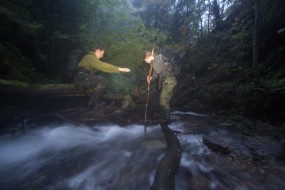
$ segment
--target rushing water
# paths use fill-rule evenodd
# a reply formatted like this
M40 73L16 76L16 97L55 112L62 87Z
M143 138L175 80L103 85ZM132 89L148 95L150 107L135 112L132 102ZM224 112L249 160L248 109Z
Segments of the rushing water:
M97 126L91 127L83 126L79 126L68 125L50 126L44 126L13 137L9 136L4 136L0 137L0 189L6 190L31 189L43 189L114 190L145 190L149 189L153 181L156 167L161 157L165 154L166 148L164 137L159 126L148 127L146 137L144 133L144 127L140 125L133 125L123 128L115 125L109 126ZM178 135L182 148L182 155L179 172L176 178L176 190L201 189L237 189L241 190L252 189L267 189L265 184L259 185L260 182L247 173L239 171L230 163L220 159L203 146L201 134ZM173 129L179 131L181 123L177 123L170 126Z

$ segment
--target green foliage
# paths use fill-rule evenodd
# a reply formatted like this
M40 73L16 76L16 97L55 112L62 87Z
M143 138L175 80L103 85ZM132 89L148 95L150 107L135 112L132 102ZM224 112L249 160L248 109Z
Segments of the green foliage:
M31 1L16 3L12 1L8 1L2 0L0 6L0 45L1 69L0 73L1 77L21 80L23 81L32 82L32 81L44 79L43 75L36 72L34 62L36 59L31 58L31 57L37 57L32 54L36 53L33 48L32 44L33 40L32 36L36 35L39 30L42 29L43 25L33 20L33 17L27 6L30 6ZM27 54L31 55L33 56L29 57L28 58Z
M106 56L104 59L105 61L121 67L127 67L131 69L131 76L136 80L121 80L125 77L119 77L115 78L112 84L110 88L113 89L121 87L122 91L131 93L134 89L134 85L139 83L139 81L147 75L147 67L145 67L145 63L143 62L142 55L145 50L151 50L154 42L159 43L163 42L166 38L166 35L162 34L158 34L158 30L147 31L141 21L133 21L129 23L127 28L119 28L116 30L110 30L105 34L100 35L98 41L99 44L104 43L107 47ZM117 84L120 82L122 84Z
M106 92L109 93L114 94L112 93L119 94L127 95L129 94L133 94L133 91L135 87L135 76L131 74L126 74L122 75L118 74L113 74L108 77L109 81L108 85L106 89Z
M74 49L81 49L88 51L97 43L101 43L107 46L109 55L106 56L106 61L114 62L118 65L131 67L135 71L139 69L135 67L141 63L141 54L143 50L151 48L155 38L159 44L166 38L164 34L160 35L158 30L147 31L141 21L128 14L130 12L125 1L106 0L102 1L96 0L86 0L79 2L75 0L66 0L38 2L30 0L16 3L14 1L2 0L0 6L1 23L0 28L1 46L2 68L8 68L8 70L13 70L13 75L20 80L28 81L32 78L39 79L32 74L35 70L43 72L53 79L64 78L65 63L69 52ZM10 68L15 63L15 68ZM16 30L17 33L10 32ZM32 56L37 58L33 60Z
M243 85L239 85L236 90L236 95L235 104L237 108L239 108L240 111L245 112L256 112L256 114L263 114L261 115L268 114L275 114L270 112L274 111L272 110L277 110L282 104L282 102L279 102L284 98L285 92L285 81L283 78L283 80L254 83L253 82L244 84ZM259 112L264 112L262 113Z
M270 89L271 92L284 91L285 89L285 79L280 79L282 80L270 80L265 82L265 86Z
M128 6L125 1L119 1L109 0L99 3L94 3L98 1L90 1L84 6L84 10L89 10L89 12L86 16L85 22L82 22L79 26L81 31L80 38L81 43L84 50L90 50L95 44L103 44L106 48L106 52L103 61L122 67L128 67L131 69L132 77L136 80L131 80L132 84L130 84L130 80L126 76L110 75L106 75L110 80L110 88L107 90L117 92L119 87L123 93L132 92L135 84L136 84L146 75L147 71L142 59L142 53L146 50L150 50L152 47L154 42L157 44L161 44L165 42L167 38L167 34L160 31L161 30L155 29L147 30L144 25L142 20L129 15Z
M266 0L261 0L260 6L261 10L261 20L262 24L266 25L270 25L270 24L275 17L276 19L276 14L280 14L279 10L280 11L281 11L278 7L278 3L274 2L273 4L272 1Z
M151 50L154 42L158 44L165 40L166 38L164 34L158 34L159 32L158 30L148 31L144 28L140 21L135 22L137 23L130 23L127 29L122 28L121 30L111 31L107 34L103 34L99 40L103 43L107 44L108 47L106 60L110 62L119 62L122 67L124 65L130 67L135 71L138 71L142 62L142 55L143 51L147 50Z
M0 68L5 68L6 72L7 73L1 73L0 76L2 75L3 78L14 79L15 79L26 82L36 82L34 81L42 82L46 80L45 76L43 74L36 72L36 71L29 62L29 60L25 57L23 55L22 51L11 44L5 44L5 45L0 42L0 54L2 58L3 61Z
M21 32L29 32L29 34L34 34L42 28L44 26L40 23L34 22L32 18L31 14L26 7L21 5L22 4L15 4L11 2L3 0L2 0L0 6L0 12L1 18L2 16L1 22L6 22L8 26L6 25L7 28L10 25L12 25L16 26ZM5 25L1 25L1 30L6 30L5 26Z

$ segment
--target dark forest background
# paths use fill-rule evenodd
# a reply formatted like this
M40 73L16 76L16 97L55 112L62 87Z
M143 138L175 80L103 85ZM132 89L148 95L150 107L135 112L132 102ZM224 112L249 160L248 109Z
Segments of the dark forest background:
M72 70L77 62L77 58L80 53L90 51L95 44L103 44L107 49L104 61L111 63L118 66L130 67L133 72L129 74L108 76L110 80L109 92L119 92L139 96L145 92L146 85L145 78L149 69L142 60L143 51L152 49L154 42L158 47L169 46L181 54L183 62L182 71L178 79L179 83L176 89L173 103L177 105L187 105L191 107L192 103L209 106L220 114L226 115L241 114L266 120L284 121L285 74L285 0L129 0L20 0L0 0L0 75L1 81L20 81L30 83L71 83Z

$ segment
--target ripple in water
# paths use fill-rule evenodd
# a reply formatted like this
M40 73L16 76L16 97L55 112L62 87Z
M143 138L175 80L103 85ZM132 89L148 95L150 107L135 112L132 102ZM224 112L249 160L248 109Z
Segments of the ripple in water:
M147 136L144 135L144 126L138 125L132 125L124 128L114 125L110 126L78 127L70 125L62 126L49 126L36 129L15 137L5 136L0 137L0 189L6 190L17 189L45 189L98 190L145 190L150 188L154 177L156 167L159 161L167 150L164 137L159 126L148 127L147 132ZM177 134L181 144L182 150L182 155L179 172L176 178L176 190L195 189L231 189L250 190L260 186L256 180L249 174L240 171L227 161L218 157L203 146L202 141L203 136L198 134L196 135L189 134L185 135ZM181 123L177 122L169 127L179 132Z

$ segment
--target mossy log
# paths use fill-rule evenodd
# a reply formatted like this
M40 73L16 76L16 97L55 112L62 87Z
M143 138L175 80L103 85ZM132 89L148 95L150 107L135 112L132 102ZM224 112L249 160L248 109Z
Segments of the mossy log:
M0 79L0 105L16 105L31 106L35 105L43 108L47 106L56 105L56 107L69 106L75 106L79 105L87 106L90 94L94 92L93 89L85 87L80 87L73 84L49 84L27 83L18 81L10 80L4 80ZM106 102L121 102L126 99L126 95L116 93L118 94L103 93L101 99Z
M0 89L1 93L12 94L18 94L36 96L58 97L74 96L75 97L83 97L87 96L90 92L91 91L86 88L78 87L73 84L44 84L32 83L28 83L12 80L4 80L0 79Z

